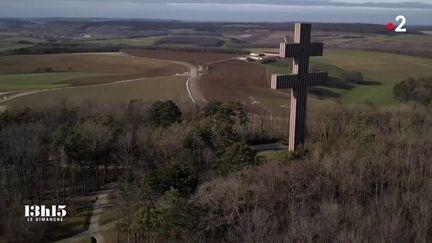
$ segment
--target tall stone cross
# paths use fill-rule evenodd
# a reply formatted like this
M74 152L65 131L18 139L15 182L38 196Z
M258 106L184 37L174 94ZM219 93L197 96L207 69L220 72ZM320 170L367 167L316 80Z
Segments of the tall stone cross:
M304 143L306 114L307 98L307 87L318 86L322 86L326 85L327 73L321 72L315 72L309 73L309 56L323 56L323 43L311 43L311 24L295 23L294 43L280 43L280 58L293 58L293 63L292 74L286 75L282 75L278 74L272 75L271 84L271 89L284 89L291 88L290 124L289 135L289 150L294 151L299 145Z

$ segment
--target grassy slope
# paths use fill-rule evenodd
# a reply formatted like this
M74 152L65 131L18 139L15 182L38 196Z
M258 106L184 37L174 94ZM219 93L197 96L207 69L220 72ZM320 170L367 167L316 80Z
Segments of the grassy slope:
M326 50L323 57L316 58L318 64L320 63L331 64L348 71L358 71L362 73L365 80L370 81L379 82L379 85L358 85L352 90L343 93L339 100L345 103L361 103L367 101L373 102L378 105L388 105L394 103L392 96L392 90L395 84L409 77L419 77L432 76L432 59L407 56L374 52L335 50Z
M365 80L374 82L369 84L354 85L354 89L330 88L319 87L318 90L325 94L325 97L333 97L345 104L371 102L377 105L390 105L395 103L392 97L392 89L396 83L409 77L419 77L432 76L432 59L376 52L338 50L326 49L323 57L312 58L311 61L314 66L319 69L328 72L330 77L340 78L345 71L360 71L363 75ZM264 94L258 98L260 102L271 109L274 114L282 115L287 113L287 105L290 100L277 98ZM269 73L289 73L291 69L289 66L291 62L290 60L286 60L267 65ZM315 97L310 97L311 104L318 101Z
M417 35L407 34L405 35L397 35L383 39L383 40L388 41L396 41L394 42L400 41L412 43L427 43L431 44L432 42L432 36L428 35Z
M131 99L141 99L150 101L171 99L180 102L187 102L189 99L185 86L185 81L186 77L182 76L171 76L173 77L155 78L148 79L128 83L89 87L73 87L61 90L43 92L22 97L7 102L4 104L16 107L25 107L29 106L33 108L42 108L59 102L65 100L74 104L79 104L86 101L94 101L113 104L124 103Z

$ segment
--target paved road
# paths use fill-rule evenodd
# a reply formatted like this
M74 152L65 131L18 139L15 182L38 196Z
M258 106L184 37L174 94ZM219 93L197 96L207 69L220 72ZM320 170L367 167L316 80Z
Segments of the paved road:
M187 63L184 63L189 66L190 70L189 77L186 83L186 87L188 92L188 94L193 103L202 104L208 103L207 102L207 101L202 94L198 86L199 74L198 69L197 67Z

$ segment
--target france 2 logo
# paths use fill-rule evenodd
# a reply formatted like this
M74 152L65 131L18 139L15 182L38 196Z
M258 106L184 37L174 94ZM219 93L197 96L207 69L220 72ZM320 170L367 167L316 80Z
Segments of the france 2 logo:
M395 32L400 33L407 32L407 29L405 27L406 21L406 17L402 15L398 15L395 19L396 22L400 22L398 26L397 27L391 22L390 21L387 25L387 27L389 30L393 30L393 28Z

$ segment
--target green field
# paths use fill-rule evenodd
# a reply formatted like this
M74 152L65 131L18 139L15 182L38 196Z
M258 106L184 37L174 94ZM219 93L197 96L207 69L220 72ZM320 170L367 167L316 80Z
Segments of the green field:
M97 76L101 74L96 74L77 72L59 72L57 73L45 73L23 74L12 74L0 75L0 92L17 91L39 90L44 89L56 88L61 87L69 85L61 82L68 80L87 77Z
M16 34L12 33L10 33L0 32L0 52L4 51L9 50L27 47L31 46L37 43L41 43L45 41L44 40L33 38L20 36Z
M171 76L173 77L150 78L132 82L117 84L107 84L99 86L85 87L87 86L75 87L69 87L64 89L42 92L25 96L5 102L4 105L19 107L43 108L64 101L77 105L89 101L101 102L107 104L122 104L126 103L131 99L140 99L151 102L158 100L166 100L170 99L179 102L189 102L189 98L185 86L186 76Z
M168 61L128 56L121 53L111 53L93 54L67 54L45 55L12 56L0 57L0 93L9 92L19 92L48 89L57 88L67 86L76 86L91 85L105 83L111 83L117 81L148 77L156 77L187 72L186 68L182 66Z
M310 90L311 96L310 104L319 99L335 100L347 104L357 104L372 103L379 106L396 104L392 96L392 91L395 84L410 77L423 77L432 76L432 59L377 52L326 49L323 57L315 57L311 59L312 67L328 72L331 80L331 87L318 87ZM159 70L169 71L176 67L168 66L165 62L151 59L132 58L124 55L107 54L58 55L32 56L31 62L25 57L14 57L0 58L0 87L0 92L19 92L56 88L72 85L71 80L81 85L101 84L98 80L101 74L107 75L115 69L118 75L135 73L144 70L152 70L153 75ZM187 100L185 85L185 76L173 78L155 78L129 83L88 87L76 87L33 94L5 102L4 104L23 107L29 105L36 107L42 107L64 99L76 104L89 100L97 100L108 103L118 103L125 102L130 99L141 98L145 100L170 99L177 100ZM275 114L285 114L287 109L289 90L284 91L287 95L283 98L268 90L255 98ZM266 65L269 73L289 73L291 60L284 60ZM364 80L361 84L347 83L342 80L343 75L348 71L357 71L363 74ZM56 70L64 70L72 67L73 72L31 73L40 65L52 67ZM164 76L163 73L151 76L143 72L144 77L151 77ZM106 84L115 81L104 78ZM84 66L81 60L86 60L89 64ZM11 71L24 73L7 74ZM180 69L173 73L182 73ZM7 93L0 96L11 96ZM38 65L34 63L44 63Z
M77 104L89 100L95 100L110 103L121 103L126 102L130 99L135 99L139 98L152 100L161 99L169 99L180 100L187 95L185 85L186 76L172 76L185 73L188 69L181 65L164 60L158 60L139 57L133 57L120 53L88 53L86 54L65 54L43 55L14 56L0 57L0 98L3 105L22 107L28 106L36 108L40 108L64 100ZM125 82L126 80L138 80L139 81Z
M86 41L90 43L109 44L121 44L139 47L142 46L151 46L155 42L164 36L150 36L152 37L132 38L122 38L110 39L98 40L94 40Z
M378 105L385 105L394 104L395 100L392 97L392 91L395 84L410 77L414 78L432 76L432 59L384 53L359 51L331 50L324 51L324 56L315 59L318 66L322 63L335 66L344 70L351 71L358 71L362 73L365 80L373 85L355 85L354 89L348 91L342 89L340 100L344 103L362 103L368 101Z
M398 35L390 37L384 38L382 40L394 42L401 41L413 43L426 43L431 44L432 42L432 36L430 35L417 35L408 34L404 35Z
M0 51L11 50L13 49L17 49L30 46L32 45L21 44L6 42L0 42Z
M200 46L196 45L204 39L218 39L224 42L224 45L221 47L231 47L233 43L232 44L232 39L218 36L198 35L162 35L158 36L154 36L137 38L121 38L98 40L92 40L86 41L90 43L107 44L128 45L132 47L137 47L158 46L156 45L163 46L170 46L183 47ZM191 38L191 43L186 44L182 43L170 43L158 44L158 42L164 39L170 39L175 40L176 37L181 38ZM193 43L193 39L195 39L197 43Z
M395 84L410 77L423 77L432 76L432 59L417 57L376 52L359 51L337 50L327 49L324 53L324 57L315 57L311 59L312 65L317 69L328 72L330 77L335 80L340 80L346 71L358 71L362 73L365 81L363 84L352 84L352 90L344 87L345 86L328 88L321 87L312 89L313 93L317 93L319 98L328 98L337 100L345 104L364 103L368 102L379 106L395 104L396 102L392 96L392 91ZM266 94L261 97L258 97L259 101L271 109L276 113L285 113L281 106L288 103L285 99L269 97ZM267 65L269 73L290 73L290 60L285 60Z

